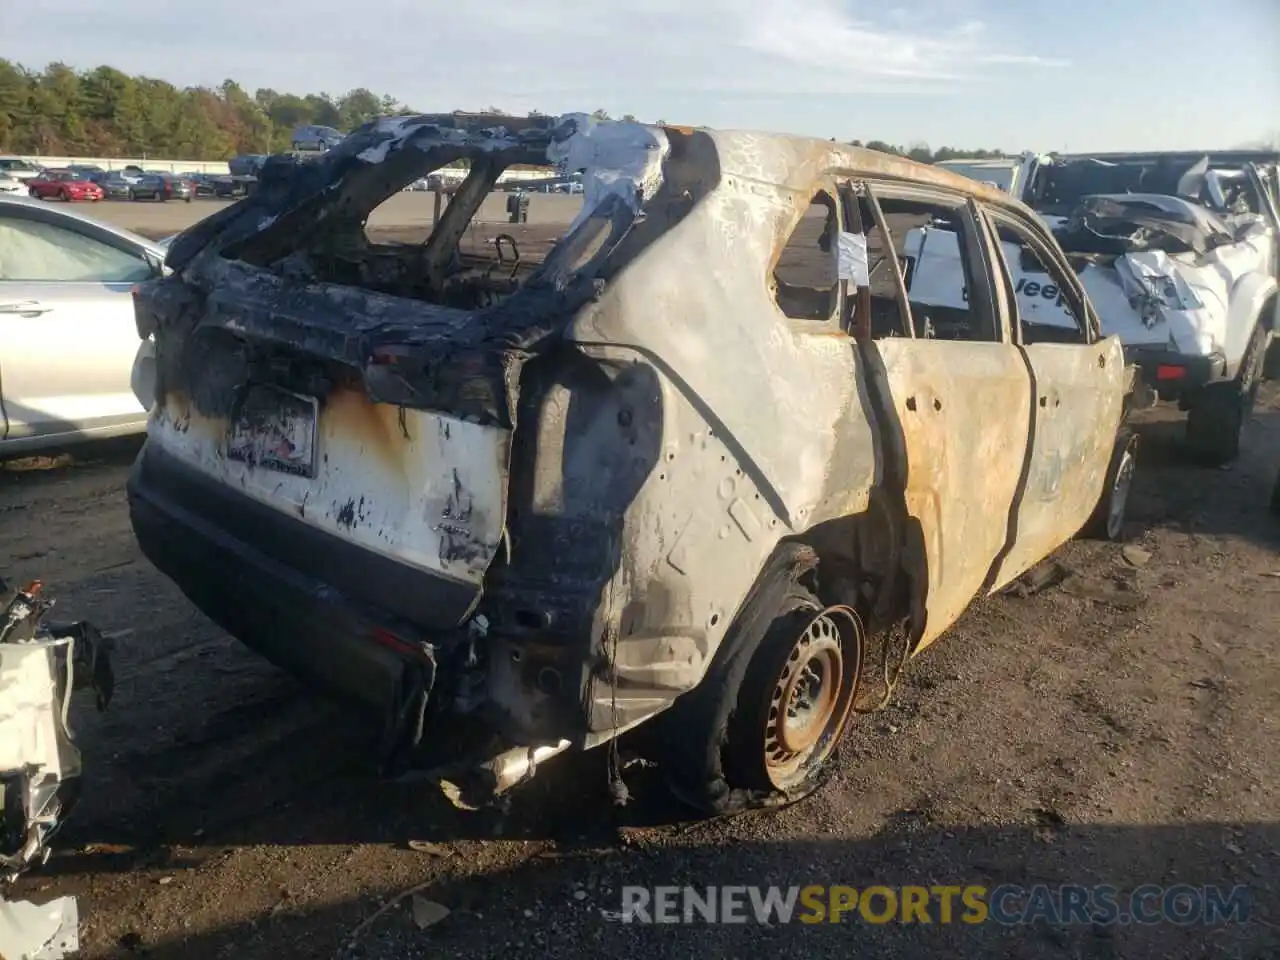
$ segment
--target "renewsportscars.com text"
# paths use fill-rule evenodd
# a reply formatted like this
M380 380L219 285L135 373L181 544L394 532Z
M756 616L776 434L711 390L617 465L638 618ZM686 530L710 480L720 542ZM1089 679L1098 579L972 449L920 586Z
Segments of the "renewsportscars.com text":
M1072 924L1098 925L1139 924L1216 925L1247 922L1253 904L1249 887L1142 885L1126 892L1109 885L1020 886L1016 885L880 886L810 885L806 886L622 887L621 910L606 915L619 922L652 924L707 923L813 924L855 922L874 924Z

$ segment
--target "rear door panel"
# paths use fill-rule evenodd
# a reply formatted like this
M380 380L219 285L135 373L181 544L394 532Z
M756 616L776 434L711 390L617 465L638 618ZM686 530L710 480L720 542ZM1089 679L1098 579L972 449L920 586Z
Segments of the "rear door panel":
M870 343L880 362L869 364L890 407L883 428L899 451L906 510L919 529L907 532L907 564L925 582L916 584L917 597L924 591L924 619L915 649L923 649L945 631L982 590L1006 547L1011 530L1010 522L1030 452L1031 383L1027 363L1002 326L989 329L998 319L990 279L989 259L973 203L951 194L935 197L897 192L893 186L875 184L866 196L873 219L880 220L876 197L893 197L951 209L948 219L955 223L956 277L971 277L975 288L967 299L969 334L963 340L883 336ZM903 236L884 248L892 271L892 252L906 240ZM891 234L895 225L885 220Z
M138 340L130 291L134 283L154 273L143 248L96 226L46 208L7 207L0 214L0 351L4 364L4 397L9 426L7 440L58 436L146 423L146 413L131 390L131 373Z
M906 499L908 514L920 524L928 580L927 619L918 645L922 648L937 638L981 591L1009 536L1010 518L1029 448L1031 392L1027 367L1017 348L1010 344L890 338L877 341L895 417L905 447L907 464Z

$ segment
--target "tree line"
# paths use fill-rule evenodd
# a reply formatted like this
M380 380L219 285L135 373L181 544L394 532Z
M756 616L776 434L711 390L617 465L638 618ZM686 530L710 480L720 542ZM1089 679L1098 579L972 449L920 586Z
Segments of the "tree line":
M301 95L260 88L251 94L233 80L225 80L219 88L195 87L179 88L165 81L143 76L131 76L107 65L81 72L57 62L38 72L0 58L0 152L36 155L97 156L148 156L185 160L225 160L238 154L272 153L289 149L292 130L300 124L320 124L346 131L380 115L413 112L398 100L360 88L336 97L324 93Z
M239 154L275 153L289 150L292 130L303 124L325 125L346 132L378 116L419 112L395 98L358 88L336 97L326 93L297 94L259 88L251 94L232 79L225 80L219 87L177 87L165 81L144 76L132 76L107 65L80 72L63 63L52 63L40 71L0 58L0 153L53 156L156 157L165 159L222 161ZM942 148L936 152L921 144L904 148L872 140L866 147L930 162L950 158L1001 156L1000 151ZM593 117L608 119L605 110L595 110ZM506 113L491 105L486 112Z
M991 159L1009 156L1000 149L968 149L945 146L933 150L926 144L914 144L906 148L881 141L874 140L864 143L858 140L852 140L852 145L905 157L922 163L932 163L949 160L968 159Z

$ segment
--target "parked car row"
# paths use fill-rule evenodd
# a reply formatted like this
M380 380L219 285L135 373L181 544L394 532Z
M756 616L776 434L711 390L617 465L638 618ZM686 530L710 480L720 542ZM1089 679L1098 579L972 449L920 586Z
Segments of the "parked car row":
M21 158L0 158L0 195L28 195L39 199L68 201L131 200L163 201L174 200L190 202L197 197L232 198L246 194L253 176L195 173L175 173L129 165L117 170L106 170L93 164L75 164L57 168L43 168Z
M157 171L112 171L86 172L68 168L63 170L46 170L37 177L26 181L29 194L37 199L90 200L112 199L165 201L178 200L189 202L197 195L195 185L190 175L178 175Z

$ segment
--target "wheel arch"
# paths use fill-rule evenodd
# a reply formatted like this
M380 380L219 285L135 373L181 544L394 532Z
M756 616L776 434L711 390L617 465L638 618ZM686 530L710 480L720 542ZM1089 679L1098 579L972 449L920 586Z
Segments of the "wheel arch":
M865 511L821 521L783 540L780 545L789 544L812 551L815 564L808 577L814 592L825 605L845 605L856 611L870 636L898 622L915 615L924 598L914 598L910 591L917 552L911 548L908 528L911 522L900 504L882 486L871 489Z
M1227 358L1229 374L1235 377L1256 328L1261 323L1270 332L1277 327L1277 294L1280 288L1275 278L1261 273L1255 273L1241 279L1232 290L1225 329L1223 348Z

